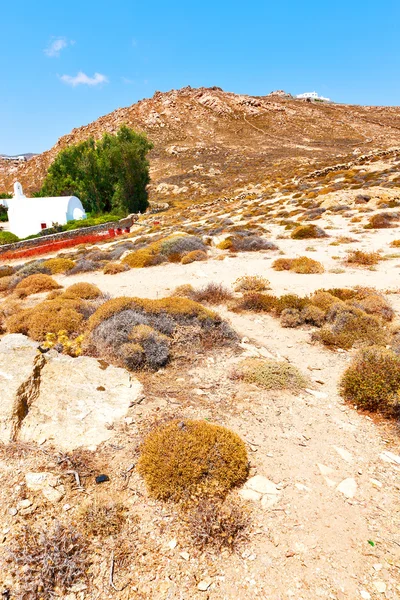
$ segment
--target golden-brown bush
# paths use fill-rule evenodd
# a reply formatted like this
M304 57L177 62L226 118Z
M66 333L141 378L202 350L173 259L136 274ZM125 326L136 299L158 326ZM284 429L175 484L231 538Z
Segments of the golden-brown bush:
M218 249L223 250L228 250L232 248L233 244L233 243L230 237L228 237L221 241L217 246Z
M291 236L292 239L307 239L327 237L326 232L315 224L309 224L307 225L301 225L292 231Z
M128 265L126 263L122 263L110 262L105 265L103 271L104 274L108 274L113 275L118 274L125 271L129 269Z
M4 265L0 266L0 278L2 278L10 276L14 274L15 270L11 265Z
M56 258L58 257L46 260L43 264L44 267L49 269L52 275L53 274L65 273L70 270L75 266L75 262L73 260L66 258Z
M193 262L202 261L207 260L207 254L205 251L201 250L194 250L184 255L181 259L181 263L184 264L189 264Z
M291 268L293 259L285 258L277 258L272 264L272 268L277 271L290 270Z
M376 317L372 315L368 315L363 311L355 308L347 307L339 307L331 323L323 326L315 337L326 345L346 349L352 348L355 344L360 345L383 345L387 343L388 339L388 334L383 327L381 321Z
M292 259L286 258L280 258L274 261L271 267L278 271L287 270L297 273L302 274L312 274L323 273L324 269L323 265L319 262L305 256Z
M63 297L67 299L80 299L85 300L94 299L98 298L102 296L102 292L96 285L85 282L81 282L72 285L67 288L63 294Z
M25 296L42 292L58 289L61 287L51 276L45 274L38 273L29 276L25 278L18 283L15 288L16 293L21 296Z
M84 318L82 313L77 310L80 306L77 302L57 298L53 300L47 300L36 305L35 307L23 310L9 317L6 322L7 331L11 333L22 333L38 341L44 341L47 334L52 333L57 334L61 331L65 331L68 334L77 334L81 332L83 325Z
M137 469L140 475L144 478L149 494L158 499L178 501L193 494L203 496L224 495L232 488L244 482L248 472L248 459L245 445L239 436L224 427L203 421L187 420L181 421L175 420L157 427L145 438L141 448Z
M257 358L249 358L242 361L237 367L233 375L234 378L238 378L250 383L254 383L266 389L271 390L286 389L295 391L307 387L308 381L297 368L285 361L279 361Z
M381 259L381 255L377 252L366 252L359 250L354 250L349 252L346 258L346 263L350 265L361 266L372 266L377 264Z
M265 278L261 276L255 275L247 275L240 277L233 283L235 292L261 292L270 289L270 282Z
M384 413L392 413L399 408L400 372L400 357L391 350L377 346L372 346L360 350L344 373L340 383L340 392L345 399L352 402L361 408Z

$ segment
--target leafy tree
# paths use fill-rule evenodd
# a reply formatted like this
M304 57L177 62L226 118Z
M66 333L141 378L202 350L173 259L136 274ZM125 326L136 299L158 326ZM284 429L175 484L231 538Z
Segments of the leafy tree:
M62 150L49 168L39 195L44 196L76 195L80 198L86 210L96 214L106 212L126 213L144 211L148 204L147 186L150 180L147 154L153 146L144 134L140 134L123 125L114 136L107 133L97 142L92 138Z

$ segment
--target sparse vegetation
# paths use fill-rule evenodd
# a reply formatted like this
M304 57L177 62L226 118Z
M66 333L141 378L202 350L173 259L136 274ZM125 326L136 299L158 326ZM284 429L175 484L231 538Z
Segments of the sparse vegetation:
M234 290L237 292L261 292L270 289L270 282L265 278L261 276L256 275L252 276L247 275L240 277L234 282Z
M377 264L381 259L381 255L377 252L366 252L359 250L354 250L349 252L346 258L346 263L350 265L361 266L373 266Z
M354 403L360 408L376 412L377 411L387 414L399 409L400 371L400 357L391 350L378 346L373 346L361 349L345 372L340 383L340 392L345 399Z
M128 264L124 263L108 262L103 269L103 273L109 275L115 275L123 272L129 270Z
M318 226L314 224L310 224L306 225L301 225L295 228L291 233L291 239L308 239L328 237L326 233L323 229Z
M73 260L66 258L52 258L44 261L43 266L48 269L49 269L52 275L61 273L65 273L70 270L75 266L75 262Z
M228 491L245 480L248 472L248 459L245 445L239 436L224 427L203 421L187 420L176 420L157 427L149 433L142 445L137 468L140 475L144 478L149 494L158 499L175 501L188 498L193 494L200 497L209 496L225 496Z
M286 389L296 391L308 386L308 381L296 367L284 361L276 361L268 359L248 358L241 362L235 370L232 377L241 379L248 383L253 383L262 387L268 390L273 390Z
M301 274L312 274L323 273L324 269L323 265L319 262L307 257L303 256L296 258L292 259L282 258L275 260L272 266L274 269L279 271L286 270Z

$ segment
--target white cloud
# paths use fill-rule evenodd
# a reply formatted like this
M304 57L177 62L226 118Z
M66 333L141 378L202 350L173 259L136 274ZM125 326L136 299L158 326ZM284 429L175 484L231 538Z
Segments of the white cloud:
M135 84L137 82L134 80L126 77L122 77L121 79L124 84L131 85Z
M76 76L62 75L60 78L64 83L73 87L80 85L96 86L104 83L108 83L108 78L104 75L99 73L95 73L93 77L90 77L83 72L81 70Z
M45 54L49 57L59 57L61 51L69 45L75 42L69 41L63 37L58 38L53 38L52 40L44 51Z

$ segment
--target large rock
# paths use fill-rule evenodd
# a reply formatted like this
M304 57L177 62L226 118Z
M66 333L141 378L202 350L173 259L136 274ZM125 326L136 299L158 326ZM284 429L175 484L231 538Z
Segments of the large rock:
M94 447L112 436L112 424L125 416L130 406L142 392L142 385L124 369L111 366L104 367L97 359L88 357L72 358L61 354L50 358L42 369L39 394L22 423L18 439L25 441L40 441L47 440L59 448L67 451L81 446Z
M62 450L68 451L81 446L93 448L112 436L112 424L126 415L130 405L142 395L142 385L124 369L102 364L95 358L85 357L74 358L57 354L54 350L44 355L37 350L38 345L19 333L3 337L0 341L0 441L7 442L12 440L31 441L42 443L46 440Z
M44 363L43 356L37 352L37 344L21 334L10 334L0 340L0 441L6 443L15 439L18 429L30 406L39 393L39 380L41 367Z

